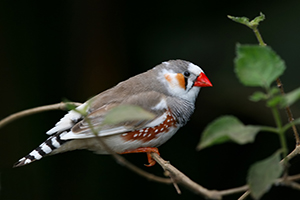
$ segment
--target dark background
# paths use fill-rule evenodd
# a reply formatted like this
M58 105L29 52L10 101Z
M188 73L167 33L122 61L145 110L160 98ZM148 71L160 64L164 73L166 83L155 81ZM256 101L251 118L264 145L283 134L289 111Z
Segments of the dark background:
M1 118L21 110L38 106L57 103L66 98L72 101L82 102L94 95L132 76L149 69L164 61L178 58L190 61L202 67L213 84L214 88L203 88L197 101L196 110L190 122L169 141L159 148L163 157L195 181L208 188L221 190L244 185L248 168L251 164L268 156L279 148L279 143L276 135L269 133L260 133L256 138L256 143L242 146L230 143L213 147L197 152L195 149L205 126L214 119L222 115L233 114L247 124L275 125L270 111L261 103L253 103L248 100L249 95L260 88L247 88L242 86L234 75L233 64L236 43L257 44L256 38L251 30L228 19L227 15L254 17L263 12L267 19L261 23L260 30L265 41L286 61L287 69L282 79L286 91L290 91L299 86L300 1L175 1L80 1L76 0L60 1L6 1L0 0L0 88ZM48 130L65 114L61 111L51 111L20 119L0 130L0 200L71 199L187 199L198 199L200 197L181 187L183 193L179 196L172 186L148 181L118 164L109 156L96 155L87 151L74 151L46 158L24 167L13 169L12 164L43 142L47 137L44 133ZM296 199L300 192L284 187L275 187L262 199L282 199L282 195L287 199ZM134 154L124 156L138 166L152 173L163 176L163 172L159 165L149 168L143 166L146 161L145 154ZM292 159L291 174L299 173L300 157ZM295 144L291 130L288 134L289 150L293 149ZM292 107L295 118L300 116L299 103ZM239 194L226 197L224 199L238 199ZM286 116L283 110L282 119L286 122Z

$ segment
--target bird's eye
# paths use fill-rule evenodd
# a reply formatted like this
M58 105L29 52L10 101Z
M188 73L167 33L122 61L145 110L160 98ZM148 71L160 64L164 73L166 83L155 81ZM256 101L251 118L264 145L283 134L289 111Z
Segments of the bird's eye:
M189 71L185 71L184 74L185 77L189 77L190 76L190 72Z

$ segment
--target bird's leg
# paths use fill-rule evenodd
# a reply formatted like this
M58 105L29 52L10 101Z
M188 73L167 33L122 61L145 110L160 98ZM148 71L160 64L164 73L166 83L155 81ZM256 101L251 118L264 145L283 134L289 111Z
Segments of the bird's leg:
M147 156L149 164L145 164L145 166L150 167L155 165L156 161L152 158L151 153L157 153L159 156L160 154L158 150L158 148L154 147L141 147L133 150L129 150L122 153L120 154L136 153L147 153Z

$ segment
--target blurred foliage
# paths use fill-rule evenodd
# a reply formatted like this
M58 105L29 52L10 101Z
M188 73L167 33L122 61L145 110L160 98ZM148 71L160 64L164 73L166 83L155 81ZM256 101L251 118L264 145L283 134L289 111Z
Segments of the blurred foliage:
M248 177L248 182L251 192L252 197L255 199L260 199L265 193L269 191L270 187L274 182L274 180L278 178L282 173L284 169L282 164L280 162L281 158L280 154L280 150L274 153L274 154L267 158L261 161L255 163L250 167Z
M253 31L258 40L259 45L242 45L238 44L237 47L234 70L237 76L240 81L244 86L261 87L265 92L257 91L250 96L250 100L257 102L261 100L265 100L273 115L276 126L275 128L249 125L245 126L238 119L233 116L223 116L218 118L207 126L202 134L201 140L198 145L198 149L202 149L206 147L231 141L241 144L246 144L254 141L256 134L261 131L277 133L281 146L279 150L274 154L263 160L251 165L247 177L247 182L250 188L251 196L255 199L260 199L271 187L282 174L283 170L288 170L286 163L283 164L279 163L281 159L285 159L288 153L285 131L289 130L285 127L290 127L294 124L298 124L299 118L291 123L287 122L285 126L279 114L279 107L286 108L282 105L290 105L299 99L299 95L298 89L289 93L285 96L280 93L278 88L271 87L271 84L276 82L278 87L283 87L279 78L283 73L286 68L285 63L272 49L265 44L258 30L258 24L266 18L262 13L252 21L245 17L237 17L227 16L232 20L250 27ZM295 145L299 143L299 135L295 130ZM295 120L289 110L287 118ZM281 158L279 152L283 152Z

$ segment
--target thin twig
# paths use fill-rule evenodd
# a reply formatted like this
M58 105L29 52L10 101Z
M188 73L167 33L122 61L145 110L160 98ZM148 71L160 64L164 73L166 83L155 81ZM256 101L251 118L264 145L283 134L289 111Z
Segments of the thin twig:
M213 190L209 190L196 183L189 178L184 174L177 169L168 162L161 158L158 154L154 153L151 153L151 155L156 162L161 165L164 170L166 170L171 173L174 178L176 182L184 186L195 193L203 196L209 199L222 199L222 197L218 192L218 191Z
M21 111L13 114L5 118L0 121L0 128L1 128L10 123L20 118L30 115L46 111L55 110L66 110L66 106L71 104L72 105L78 106L82 104L80 103L74 102L66 103L63 102L59 103L50 105L42 106L34 108Z
M286 177L286 180L291 181L293 181L300 180L300 174L296 174L298 175L293 175Z
M87 122L90 129L95 136L101 147L108 153L112 155L117 162L126 167L137 174L144 177L149 180L158 182L168 184L172 183L172 180L168 178L163 178L147 172L137 167L118 154L114 151L103 141L102 137L100 137L98 136L98 132L94 127L90 120L87 116L87 113L83 113L75 109L73 110L76 111L82 114L85 118L86 122Z
M155 159L158 164L160 164L163 169L169 173L172 174L174 181L184 186L197 194L199 194L209 199L222 199L223 196L230 195L237 193L246 192L238 199L240 200L244 200L250 193L249 186L247 185L242 186L234 188L223 190L209 190L191 180L185 175L173 166L167 161L166 161L157 154L155 153L151 153L151 154L154 160ZM283 184L288 181L290 185L284 184L293 188L298 189L298 183L294 182L295 181L300 180L300 174L296 175L288 176L284 178L280 178L275 181L274 185Z
M116 161L134 172L146 178L146 179L154 181L168 184L172 183L172 180L167 178L162 178L155 175L149 173L137 167L118 154L114 151L103 141L101 137L98 136L98 132L95 129L89 118L86 116L85 115L85 120L86 120L89 126L89 127L95 136L101 147L107 152L113 156Z
M292 125L292 127L294 134L294 135L296 142L296 146L300 145L300 138L296 127L294 123L293 122L294 120L292 112L289 106L285 107L285 108L288 118L289 123L293 124ZM257 26L253 26L255 27L250 27L254 32L254 33L257 38L260 45L261 46L267 46L267 45L263 40L261 34L260 34ZM283 85L279 77L276 80L277 86L280 90L282 96L285 96L285 92L283 86Z
M282 164L284 164L285 161L288 161L294 157L299 154L300 150L300 146L296 146L294 150L288 155L279 162ZM289 181L299 180L300 178L300 174L297 174L299 175L289 176L285 177L277 180L277 181L274 182L276 183L280 183L286 181L284 180ZM247 191L237 200L242 200L246 198L250 193L250 191L248 188Z
M238 198L238 200L243 200L247 198L249 196L250 192L248 189L243 195Z
M283 159L280 161L281 163L285 160L289 161L290 160L294 157L300 154L300 145L299 145L297 146L296 146L294 150L290 153Z
M292 128L296 142L296 147L289 155L285 156L285 158L280 161L282 162L279 162L284 164L284 162L289 160L298 154L299 154L299 148L296 148L299 147L300 145L300 138L296 127L294 123L293 122L294 120L292 112L289 106L288 105L285 109L287 114L289 123L292 125ZM257 26L253 27L250 27L254 32L258 40L258 41L261 46L267 46L267 45L263 40L260 33L259 32ZM285 96L283 85L279 77L276 80L277 86L280 90L282 96ZM237 200L242 200L246 198L250 193L250 190L248 190ZM286 143L282 143L285 144L283 145L284 150L287 150L284 146ZM285 139L283 134L282 133L282 138ZM282 139L281 141L283 141Z
M173 166L167 161L166 161L157 154L155 153L151 153L151 155L156 162L161 165L162 168L169 173L172 174L174 181L184 186L188 189L195 193L203 196L208 199L222 199L223 196L229 195L246 191L249 187L246 185L240 187L224 190L209 190L205 188L197 183L193 181Z
M292 181L284 181L280 183L282 185L293 188L293 189L300 190L300 184L296 182Z
M285 108L288 118L289 123L291 123L293 132L294 132L294 136L296 141L296 146L300 145L300 138L296 127L294 123L293 122L294 120L292 112L289 106L285 107ZM277 87L279 88L282 95L283 97L285 94L282 82L281 82L280 78L278 78L276 79Z
M165 171L169 173L170 178L163 178L149 173L139 168L132 164L124 158L113 151L104 143L100 137L97 138L101 145L101 146L115 158L117 162L123 165L134 172L144 177L149 180L158 182L166 184L171 184L173 183L178 193L181 193L177 184L178 183L184 186L190 190L209 199L222 199L223 196L229 195L246 191L238 200L244 200L250 193L248 185L240 186L242 187L233 188L225 190L209 190L200 185L193 181L188 177L173 166L168 162L163 159L156 153L151 153L151 155L156 161ZM48 105L22 111L11 115L4 119L0 121L0 128L10 123L19 118L38 113L46 111L55 110L66 110L67 105L73 104L77 106L82 105L79 103L63 103ZM274 184L280 184L284 185L289 186L295 189L300 189L300 184L293 181L300 180L300 174L296 174L298 175L289 176L276 180ZM300 146L298 146L285 158L289 160L300 153Z
M181 191L177 183L172 174L169 173L169 177L171 178L173 185L176 190L178 194L181 194Z
M80 103L74 102L70 102L64 103L66 102L62 102L60 103L42 106L34 108L29 109L15 113L5 118L0 121L0 128L1 128L10 123L20 118L42 112L54 110L67 110L67 106L69 105L73 105L78 106L82 104ZM167 184L171 184L172 183L171 179L166 178L162 178L149 173L135 166L126 160L122 157L113 152L112 153L112 154L117 161L125 166L129 169L142 176L149 180Z
M230 189L224 190L219 191L220 195L224 196L233 194L238 193L244 192L245 191L249 189L249 186L247 185L243 185L245 186L242 186Z
M115 152L103 141L101 137L97 136L97 139L100 144L104 149L106 151L113 156L114 159L119 163L137 174L151 181L154 181L167 184L171 184L173 182L171 179L167 178L163 178L147 172L137 167L128 161L123 157L119 155Z

